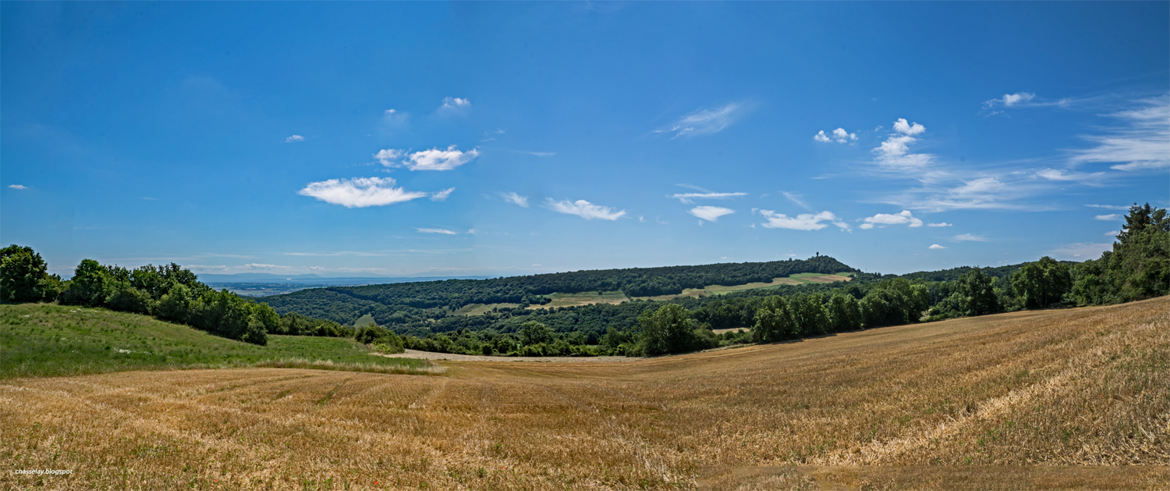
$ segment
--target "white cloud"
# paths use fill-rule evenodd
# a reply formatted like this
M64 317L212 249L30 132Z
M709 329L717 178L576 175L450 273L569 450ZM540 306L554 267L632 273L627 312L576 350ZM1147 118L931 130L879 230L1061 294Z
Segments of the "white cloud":
M933 250L939 250L946 249L946 247L936 243L929 245L928 249Z
M951 193L963 197L967 197L991 194L995 194L1004 189L1005 185L998 177L982 177L966 181L960 186L951 189Z
M457 235L457 232L451 230L439 228L415 228L420 233L432 234L449 235Z
M1138 108L1114 113L1108 115L1119 123L1104 134L1086 136L1083 138L1095 144L1093 147L1074 151L1071 160L1073 164L1094 163L1109 163L1112 169L1124 171L1134 171L1170 168L1170 94L1159 97L1140 101Z
M831 132L831 136L826 134L824 130L820 130L814 137L814 140L824 143L827 143L831 141L838 143L846 143L856 141L857 137L855 133L851 133L844 129L839 127Z
M383 166L394 167L401 166L413 171L425 170L436 171L442 171L451 170L470 162L480 155L477 147L467 151L460 151L454 144L445 149L432 148L407 154L403 151L398 149L383 149L373 155Z
M574 215L589 220L593 219L616 220L626 214L625 210L615 210L607 206L597 205L585 200L567 201L569 200L558 201L548 197L545 204L551 209L560 213Z
M287 143L291 143L300 142L304 141L306 139L301 135L297 134L293 134L287 137L283 140Z
M445 97L438 111L449 112L447 113L459 112L470 108L471 104L469 99L457 97Z
M926 127L916 122L912 123L909 123L906 118L900 118L894 122L893 127L894 130L899 133L912 136L920 134L925 132Z
M811 210L811 207L803 200L801 195L795 193L785 192L781 192L784 197L798 206L806 210Z
M398 165L397 160L401 158L404 154L402 150L394 149L381 149L372 156L376 159L384 166L394 166Z
M426 196L427 193L407 191L400 187L394 187L396 181L391 178L368 177L370 178L334 179L309 183L306 187L300 190L298 194L315 198L328 203L341 205L350 208L356 208L387 205L412 200Z
M433 193L430 198L433 201L445 201L456 188L452 187L444 190Z
M986 242L988 239L982 236L968 233L965 233L954 236L952 240L960 242Z
M1036 176L1045 179L1053 181L1087 181L1091 182L1100 180L1105 176L1105 172L1079 172L1045 168L1036 172Z
M1097 204L1085 204L1086 207L1102 209L1124 211L1128 211L1130 207L1129 206L1119 205Z
M1096 220L1105 221L1116 221L1121 219L1121 214L1103 214L1101 215L1096 215L1095 218Z
M698 206L693 208L689 212L690 214L704 220L711 222L715 222L722 216L734 213L734 210L728 208L712 206Z
M11 184L7 187L10 189L17 190L27 190L28 188L27 186L19 184Z
M1022 102L1030 101L1035 97L1035 93L1017 92L1019 93L1004 94L1001 99L1004 106L1010 107Z
M529 206L528 202L528 198L519 194L515 192L509 192L507 193L502 193L501 196L506 202L522 207L526 208Z
M883 227L887 225L907 225L911 228L921 227L923 223L921 219L912 216L912 213L908 210L903 210L896 214L892 214L878 213L871 217L866 217L863 224L858 228L865 229L871 229L877 226Z
M746 196L748 193L740 192L692 192L690 193L678 193L671 195L671 198L678 199L681 203L688 204L692 203L694 199L722 199Z
M656 130L655 133L671 133L676 138L712 134L721 132L742 117L746 110L743 104L737 103L730 103L717 108L699 110L684 116L672 124L668 128Z
M1058 259L1063 259L1082 260L1098 258L1104 251L1112 249L1112 242L1104 242L1102 243L1075 243L1066 245L1052 250L1048 255Z
M1104 234L1105 236L1114 237L1115 237L1120 234L1120 230L1112 230L1114 231L1109 231Z
M915 135L919 135L925 132L925 126L918 123L910 123L904 118L900 118L893 123L894 132L877 147L872 150L877 156L876 160L879 165L890 168L903 169L919 169L933 163L934 155L923 153L910 153L909 145L918 141Z
M807 213L790 217L782 213L762 209L757 211L767 220L760 225L766 228L778 228L808 231L824 229L830 223L843 230L848 230L850 225L838 219L831 211L823 211L815 214Z
M558 154L555 152L531 151L522 151L521 153L541 158L553 157Z
M939 222L935 223L928 223L927 226L929 227L933 227L937 228L942 227L951 227L953 224L946 222Z

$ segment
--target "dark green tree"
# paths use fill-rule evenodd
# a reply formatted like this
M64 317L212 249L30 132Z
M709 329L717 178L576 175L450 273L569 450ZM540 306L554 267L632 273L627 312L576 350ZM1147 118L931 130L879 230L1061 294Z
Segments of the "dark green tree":
M685 352L693 350L698 343L694 331L697 327L685 308L676 304L666 304L656 310L647 310L639 317L638 322L642 332L642 350L645 355L656 355Z
M801 336L813 336L827 333L829 329L829 322L827 313L819 296L806 294L797 294L792 297L789 303L790 312L793 320Z
M63 303L90 306L102 306L105 300L113 291L115 282L108 269L101 266L97 261L90 259L84 259L77 267L67 289L62 296Z
M765 299L756 313L752 333L753 340L758 343L767 343L799 337L801 333L791 314L788 304L782 296L772 296Z
M984 274L980 268L974 268L959 278L956 291L960 298L960 306L963 315L969 316L982 315L1000 312L1001 307L993 287L992 278Z
M1067 265L1060 263L1049 257L1045 256L1038 261L1026 264L1012 276L1012 284L1017 294L1021 299L1024 307L1029 309L1046 308L1061 302L1063 296L1072 286L1071 276Z
M833 295L830 299L828 309L828 314L830 329L834 332L843 332L856 330L860 328L862 321L860 304L856 298L851 295L838 293Z
M46 265L42 257L30 247L24 247L13 244L0 250L0 302L15 303L41 301L44 297L44 283L46 276Z

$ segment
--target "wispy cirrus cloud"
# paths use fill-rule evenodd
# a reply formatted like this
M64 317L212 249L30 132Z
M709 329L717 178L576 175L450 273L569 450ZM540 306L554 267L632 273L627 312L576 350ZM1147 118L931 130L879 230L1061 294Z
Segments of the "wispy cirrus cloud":
M935 223L928 223L927 226L936 228L949 227L953 226L953 224L946 222L939 222Z
M1122 218L1120 214L1101 214L1094 217L1096 220L1103 221L1118 221Z
M453 187L440 191L431 194L430 199L433 201L444 201L452 194L455 188Z
M367 177L369 178L339 179L332 179L310 183L297 193L301 195L312 197L327 203L340 205L349 208L360 208L374 206L382 206L409 201L427 196L427 193L410 191L395 186L396 182L393 178Z
M501 193L501 198L506 202L525 208L529 207L528 198L525 196L523 196L515 192L509 192L505 193Z
M577 216L589 220L598 219L612 221L619 219L626 214L626 210L616 210L610 207L601 205L594 204L586 200L578 200L574 201L564 200L555 200L552 198L546 198L546 206L550 209L557 212Z
M1080 242L1065 245L1052 250L1047 254L1057 259L1068 259L1081 261L1100 257L1103 252L1112 249L1112 242L1090 243Z
M1070 162L1075 165L1097 163L1111 164L1111 169L1122 171L1135 171L1170 168L1170 94L1137 101L1133 108L1106 115L1115 123L1100 135L1084 135L1084 139L1092 143L1092 147L1074 150Z
M299 134L292 134L284 139L284 143L292 143L303 142L305 139L305 137Z
M451 170L468 163L477 158L480 154L478 147L465 151L459 150L454 144L445 149L434 148L408 153L403 150L390 148L380 150L372 156L384 166L389 167L404 167L412 171L444 171Z
M744 116L747 111L747 106L742 103L730 103L719 107L698 110L683 116L667 127L655 131L655 133L665 133L672 134L674 138L714 134L723 131Z
M791 202L802 208L806 210L811 210L812 208L805 202L803 198L800 194L784 191L783 190L782 195Z
M822 211L818 213L808 213L791 216L770 210L761 209L757 212L765 218L765 222L760 225L765 228L777 228L794 230L809 231L821 230L831 224L842 230L850 230L849 224L839 219L834 213L827 211Z
M696 217L709 222L714 222L723 216L734 213L734 210L725 207L709 206L697 206L688 211L690 214Z
M11 184L7 186L10 189L17 190L21 191L29 189L27 186L20 184Z
M448 229L438 228L416 228L416 232L427 234L450 235L457 235L458 233L454 231Z
M959 242L987 242L988 240L986 237L979 235L967 233L964 233L953 236L952 240Z
M714 192L701 187L688 184L680 184L677 186L693 189L693 192L677 193L668 196L673 199L677 199L684 204L690 204L697 199L723 199L747 196L746 192Z

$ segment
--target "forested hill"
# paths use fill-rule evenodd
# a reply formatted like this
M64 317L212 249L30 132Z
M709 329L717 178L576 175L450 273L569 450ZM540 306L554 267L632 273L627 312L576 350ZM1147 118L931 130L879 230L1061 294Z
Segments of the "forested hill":
M377 318L390 314L386 308L427 309L443 308L456 309L466 305L502 303L539 304L546 302L548 294L608 291L619 291L631 297L677 294L688 288L700 288L711 285L738 285L754 282L768 282L775 278L801 273L825 273L854 272L858 271L831 257L819 255L810 259L757 262L579 271L477 280L450 280L309 289L260 299L281 312L296 312L350 323L361 315L372 314Z

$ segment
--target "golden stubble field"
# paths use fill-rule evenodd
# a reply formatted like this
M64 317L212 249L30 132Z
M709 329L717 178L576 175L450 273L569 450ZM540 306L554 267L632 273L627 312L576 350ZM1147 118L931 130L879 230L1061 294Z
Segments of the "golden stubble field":
M780 488L1169 488L1170 479L1170 296L1118 306L1008 314L866 331L792 343L748 347L625 363L449 362L447 376L416 376L291 369L242 369L134 372L72 377L9 380L0 384L0 487L107 488L635 488L639 487ZM68 476L29 476L9 472L20 469L68 469Z

